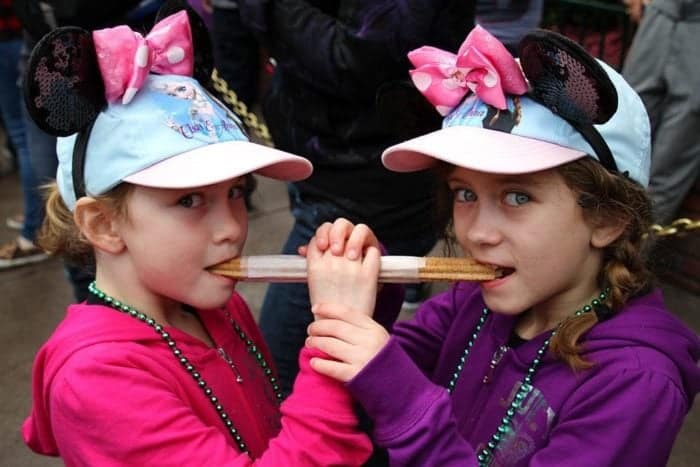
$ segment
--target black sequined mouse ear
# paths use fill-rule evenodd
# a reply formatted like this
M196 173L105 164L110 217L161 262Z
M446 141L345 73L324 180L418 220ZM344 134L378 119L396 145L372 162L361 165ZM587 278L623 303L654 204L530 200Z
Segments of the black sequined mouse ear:
M97 61L92 36L88 31L75 27L63 27L54 30L42 38L34 48L28 61L24 84L24 98L30 116L40 128L51 135L66 136L79 132L93 122L107 103L104 92L104 86Z
M609 170L616 172L617 168L611 152L604 140L593 125L607 122L617 112L618 102L617 92L609 76L599 63L579 45L566 37L554 32L545 30L535 30L522 37L518 50L522 69L530 84L531 89L528 95L566 120L581 133L595 151L599 161Z
M192 35L194 58L194 64L193 77L206 88L210 88L211 77L214 67L213 51L209 32L203 20L195 10L189 6L187 2L183 0L167 0L158 11L155 22L157 23L166 17L176 13L182 10L186 10L188 15Z

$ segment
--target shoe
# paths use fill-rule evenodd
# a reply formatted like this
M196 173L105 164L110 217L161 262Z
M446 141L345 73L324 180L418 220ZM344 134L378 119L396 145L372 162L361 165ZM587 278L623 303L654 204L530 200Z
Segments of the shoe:
M19 244L19 238L13 241L0 246L0 269L5 269L38 262L43 261L49 258L49 256L46 252L35 246L28 249L21 248Z
M16 230L22 230L24 223L24 214L19 213L7 218L6 219L6 227Z
M405 294L404 301L401 308L406 311L411 311L417 309L430 295L430 283L422 282L424 283L408 284L405 287Z

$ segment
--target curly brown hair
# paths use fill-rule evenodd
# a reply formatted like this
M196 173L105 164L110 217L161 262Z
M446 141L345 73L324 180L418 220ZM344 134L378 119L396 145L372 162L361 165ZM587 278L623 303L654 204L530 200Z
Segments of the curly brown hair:
M598 286L602 289L610 288L606 304L613 313L619 312L631 297L650 291L654 279L647 265L647 256L651 245L646 235L652 223L651 203L646 191L642 186L623 175L610 173L593 158L586 157L563 165L555 169L563 178L565 183L573 192L583 210L584 219L593 226L624 224L624 229L618 238L603 250L603 265L597 278ZM593 365L580 356L583 349L579 341L582 335L592 328L598 321L596 313L584 313L578 316L572 316L564 320L550 343L550 350L575 370L587 368ZM440 183L437 199L437 210L440 228L445 233L445 255L454 255L456 240L452 226L452 195L446 183ZM442 163L435 169L439 178L444 179L454 166Z

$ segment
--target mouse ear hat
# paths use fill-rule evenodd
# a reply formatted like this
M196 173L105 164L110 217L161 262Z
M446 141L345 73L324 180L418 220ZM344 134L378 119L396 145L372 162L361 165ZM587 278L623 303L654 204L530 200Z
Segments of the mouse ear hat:
M30 115L43 130L57 137L58 169L56 179L60 194L67 207L73 210L79 197L103 195L122 182L158 188L187 188L211 185L253 172L282 180L299 180L310 176L312 166L308 160L276 149L250 142L239 119L206 88L211 81L212 63L211 44L203 21L184 1L170 0L163 5L150 32L144 36L124 25L90 32L75 27L59 28L46 35L37 45L31 55L25 80L25 98Z
M138 91L149 73L174 74L194 77L208 84L213 68L211 45L206 27L197 13L182 0L169 0L159 10L156 23L150 33L145 37L124 25L92 32L75 27L61 27L50 32L37 43L30 56L24 81L24 96L29 115L39 128L49 134L62 137L78 133L73 155L73 184L76 200L85 194L83 170L87 143L95 120L111 101L128 104Z
M144 37L124 26L98 31L92 33L77 27L61 27L50 32L37 43L30 56L24 81L24 98L30 116L39 128L54 136L66 136L79 132L88 126L108 103L129 94L128 87L123 87L119 95L115 84L128 84L133 75L162 72L161 62L171 60L178 55L156 38L178 24L177 32L185 36L185 46L193 57L193 64L185 68L184 73L173 73L192 76L205 86L210 81L213 68L211 45L206 27L196 12L181 0L171 0L164 3L157 15L157 22L150 34ZM178 20L166 19L182 11L186 16ZM103 36L110 36L110 40L105 40ZM139 73L142 67L146 73ZM145 61L149 62L140 66Z
M579 45L562 35L544 30L536 30L524 36L519 45L519 51L521 67L531 87L529 96L561 117L579 131L594 150L598 160L611 172L617 172L618 168L612 153L606 142L594 125L606 123L618 110L618 97L616 89L610 78L599 62Z
M482 29L477 35L474 29L456 55L429 48L421 48L408 54L417 68L411 72L415 85L444 117L442 129L395 145L384 151L382 161L388 169L405 172L426 169L441 160L454 165L488 173L509 174L529 173L548 169L588 156L597 160L610 172L627 176L644 186L648 184L650 160L650 126L647 112L642 101L621 75L604 63L591 57L582 47L562 35L546 30L535 30L524 36L519 46L519 62L515 61L495 38Z

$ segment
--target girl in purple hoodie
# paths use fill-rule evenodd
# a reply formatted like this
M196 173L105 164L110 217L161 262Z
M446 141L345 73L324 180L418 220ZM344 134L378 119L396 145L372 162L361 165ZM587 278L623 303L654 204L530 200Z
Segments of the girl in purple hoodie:
M313 310L318 320L310 325L307 344L325 351L332 359L312 358L313 369L344 382L374 422L374 442L387 450L391 465L460 466L484 465L533 466L664 466L675 438L700 386L700 340L667 310L645 264L641 250L650 224L650 207L646 192L649 164L649 123L643 103L620 75L563 37L542 30L528 34L519 45L520 64L514 61L501 44L477 26L456 55L428 47L411 52L413 82L445 117L442 129L388 148L382 162L391 170L403 172L432 169L441 177L451 213L450 230L465 255L498 266L501 277L478 284L461 282L422 304L413 319L395 324L388 334L358 296L356 302L316 302ZM339 285L362 264L372 265L377 254L362 253L362 248L376 245L365 229L342 220L320 228L308 248L311 291L318 276L333 274Z

